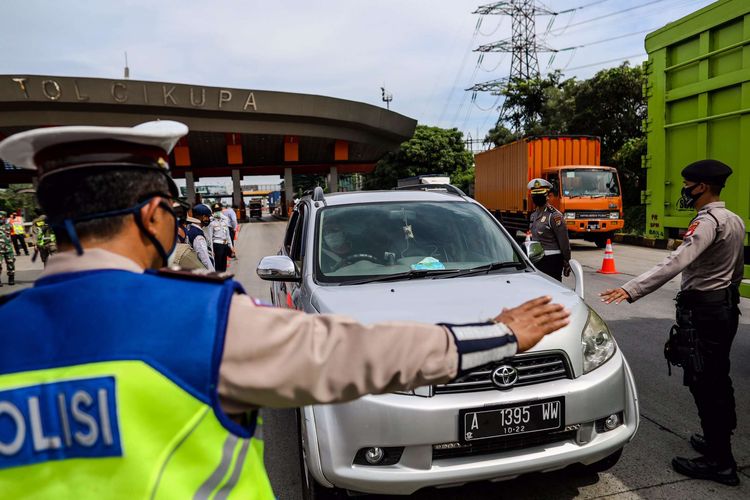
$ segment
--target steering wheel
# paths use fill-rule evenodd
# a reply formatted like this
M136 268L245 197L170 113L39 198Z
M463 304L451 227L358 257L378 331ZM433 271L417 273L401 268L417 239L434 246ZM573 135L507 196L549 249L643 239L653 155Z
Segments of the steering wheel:
M357 261L364 260L369 261L373 263L379 263L379 259L374 256L370 254L363 253L353 254L344 258L345 261L349 263L353 263Z

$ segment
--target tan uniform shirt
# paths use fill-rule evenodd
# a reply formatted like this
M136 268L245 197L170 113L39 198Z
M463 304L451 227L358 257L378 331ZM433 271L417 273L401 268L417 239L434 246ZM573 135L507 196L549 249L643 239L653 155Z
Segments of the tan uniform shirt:
M622 286L634 301L654 291L681 272L682 276L681 290L711 291L726 288L732 285L739 285L743 276L745 227L741 218L725 208L725 202L714 202L703 206L690 225L681 245L661 263Z
M365 326L343 316L331 315L312 315L292 310L258 306L246 295L236 295L231 302L223 356L220 367L218 391L222 408L228 413L238 413L258 407L293 407L309 404L351 400L370 393L383 393L423 385L447 382L456 375L458 366L457 350L451 334L441 326L404 322L396 322ZM88 249L81 257L70 251L52 255L42 277L61 273L100 269L120 269L142 274L143 269L130 259L101 249Z
M566 226L564 221L563 214L554 207L550 205L546 205L543 209L537 209L530 215L530 228L532 235L532 240L540 242L545 251L545 255L549 255L557 253L561 253L565 262L569 261L571 257L571 250Z

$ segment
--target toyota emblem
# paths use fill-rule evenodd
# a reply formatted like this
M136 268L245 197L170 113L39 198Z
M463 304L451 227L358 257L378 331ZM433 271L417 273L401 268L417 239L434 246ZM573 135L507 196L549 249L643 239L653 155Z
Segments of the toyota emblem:
M512 365L502 365L494 370L491 375L492 383L499 388L504 389L510 388L516 384L518 380L518 372Z

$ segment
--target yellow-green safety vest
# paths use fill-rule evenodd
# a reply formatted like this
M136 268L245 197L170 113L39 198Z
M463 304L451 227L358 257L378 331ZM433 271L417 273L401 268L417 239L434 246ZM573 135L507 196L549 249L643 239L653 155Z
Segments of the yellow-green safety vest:
M110 270L54 275L36 282L35 287L0 299L0 324L6 324L18 314L32 314L36 324L22 334L5 329L0 334L0 475L0 499L230 499L266 500L274 498L263 463L262 421L245 429L222 412L216 389L230 299L242 288L231 280L220 283L182 280L158 275Z

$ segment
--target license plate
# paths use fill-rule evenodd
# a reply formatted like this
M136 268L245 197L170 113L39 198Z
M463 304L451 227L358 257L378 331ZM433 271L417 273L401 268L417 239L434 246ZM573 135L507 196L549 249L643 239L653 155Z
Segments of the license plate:
M562 429L564 421L564 398L553 398L555 399L542 400L521 404L516 404L459 410L459 436L463 443L486 439L503 437L545 431L552 431Z
M599 224L591 224L591 222L588 226L589 230L598 230L599 228Z

